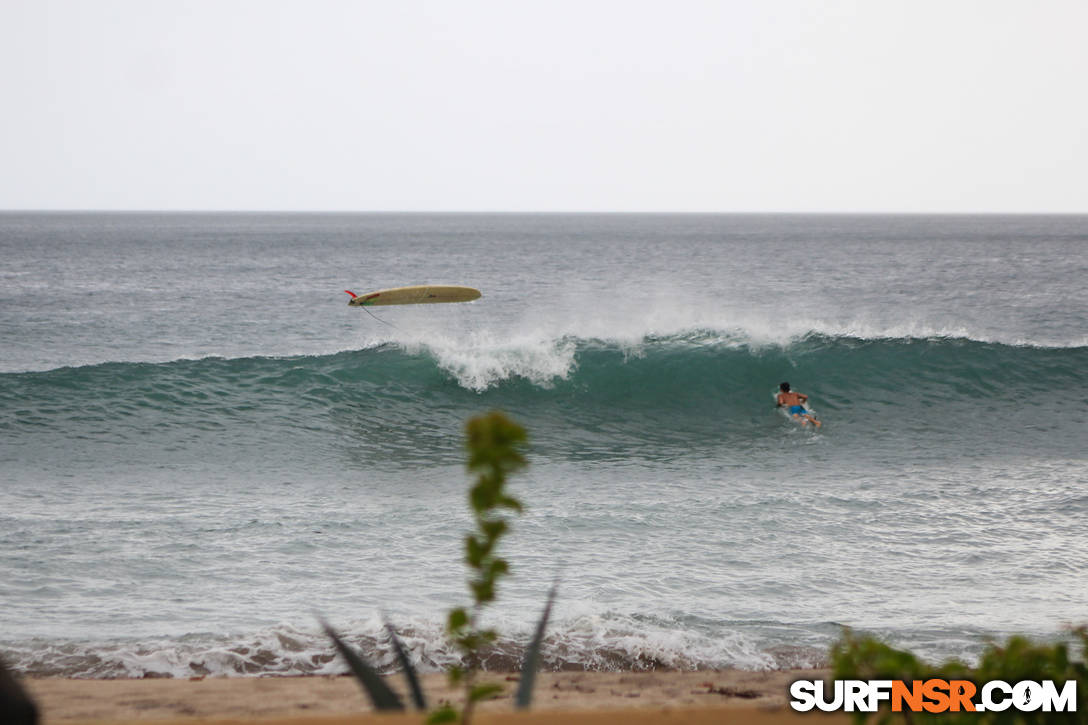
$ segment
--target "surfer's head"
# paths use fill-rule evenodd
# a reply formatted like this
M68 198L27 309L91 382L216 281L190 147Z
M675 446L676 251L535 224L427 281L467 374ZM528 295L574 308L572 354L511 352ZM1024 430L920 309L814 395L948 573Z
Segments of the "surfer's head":
M790 392L790 384L787 382L783 382L781 383L780 384L780 390L783 392Z

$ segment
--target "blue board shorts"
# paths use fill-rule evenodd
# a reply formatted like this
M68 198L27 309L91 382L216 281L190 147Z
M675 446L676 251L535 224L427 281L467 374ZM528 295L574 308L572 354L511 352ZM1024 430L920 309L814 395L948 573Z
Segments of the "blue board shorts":
M791 415L796 415L808 413L807 412L804 407L800 405L794 405L789 407L789 411Z

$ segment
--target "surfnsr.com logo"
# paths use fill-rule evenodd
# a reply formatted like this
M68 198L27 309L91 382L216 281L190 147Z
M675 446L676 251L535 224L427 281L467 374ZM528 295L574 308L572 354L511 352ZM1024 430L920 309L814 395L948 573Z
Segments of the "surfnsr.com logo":
M797 680L790 685L791 709L804 713L816 709L823 711L876 712L882 703L888 703L892 712L925 712L929 713L1003 711L1013 708L1022 712L1077 712L1077 695L1076 680L1066 681L1060 685L1051 680L1008 682L994 679L979 686L968 680L927 679L910 681L888 680L835 680L829 689L822 680Z

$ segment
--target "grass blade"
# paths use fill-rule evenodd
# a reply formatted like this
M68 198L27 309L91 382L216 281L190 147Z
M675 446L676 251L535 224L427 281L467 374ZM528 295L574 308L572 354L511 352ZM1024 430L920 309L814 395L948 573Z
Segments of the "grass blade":
M540 652L551 609L557 592L558 581L552 587L549 593L546 605L539 621L533 638L526 652L522 665L520 680L515 699L515 704L518 709L526 709L530 706L539 660Z
M348 663L356 679L367 693L377 711L401 711L405 709L403 704L399 698L385 683L375 669L365 662L362 657L344 643L338 635L326 621L320 620L327 635L332 639L340 653Z
M426 711L427 707L425 698L423 693L415 670L408 658L392 624L387 619L385 624L399 662L404 672L414 704L420 711Z

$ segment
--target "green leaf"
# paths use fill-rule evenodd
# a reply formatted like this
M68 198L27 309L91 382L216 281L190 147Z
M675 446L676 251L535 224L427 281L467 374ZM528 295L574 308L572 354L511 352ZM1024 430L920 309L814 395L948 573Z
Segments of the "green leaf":
M469 694L469 700L472 702L479 702L479 701L492 698L503 691L503 687L496 683L483 683L472 688Z
M518 513L523 513L523 507L521 503L518 499L508 496L501 496L497 502L497 506L500 506L512 509Z
M512 422L502 412L494 411L488 414L470 419L466 425L466 444L470 453L468 465L470 470L476 471L482 468L492 467L500 471L511 472L525 465L525 459L515 448L525 442L527 437L524 428Z
M438 725L446 723L456 722L459 716L458 712L450 704L446 704L434 711L426 720L427 725Z
M364 659L344 643L340 637L326 621L320 620L326 633L333 641L340 653L348 663L356 679L368 694L376 710L381 711L401 711L405 709L399 698L385 683L375 669L366 663Z
M493 583L487 580L470 583L476 602L481 604L493 601L495 596Z
M455 608L449 612L447 628L452 633L456 633L465 627L468 622L468 616L466 612L463 608Z
M482 513L488 510L491 506L491 502L493 497L486 487L478 485L470 490L470 503L473 509L478 513Z
M508 525L503 519L496 519L481 522L481 529L489 539L496 540L508 531Z
M415 670L405 651L403 646L392 624L386 620L385 625L388 632L398 660L406 679L416 708L422 711L427 709L426 701Z
M540 653L551 609L557 592L558 581L552 587L548 595L547 601L537 625L533 638L528 647L522 663L520 682L515 697L515 706L519 709L527 709L530 705L537 672L539 665Z
M466 652L471 652L477 649L481 643L481 639L477 633L470 633L464 635L457 639L456 643L460 649Z
M466 563L472 567L478 569L481 567L484 558L490 550L491 546L490 542L482 542L474 535L471 534L466 537Z

